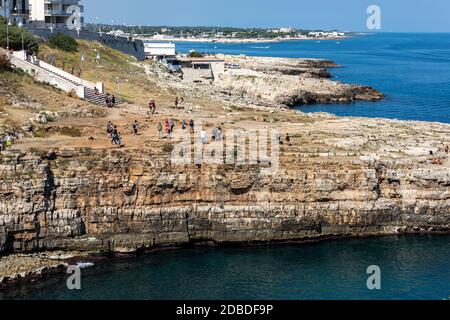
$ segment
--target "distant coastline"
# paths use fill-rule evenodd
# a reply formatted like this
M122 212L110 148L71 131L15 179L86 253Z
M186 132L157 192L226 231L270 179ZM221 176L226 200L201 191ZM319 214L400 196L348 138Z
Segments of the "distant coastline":
M332 41L343 40L351 37L347 35L346 36L330 37L320 37L316 38L302 37L278 38L273 39L241 38L230 39L222 38L217 39L211 38L156 38L142 37L136 38L144 41L157 42L178 42L207 43L219 43L224 44L247 43L277 43L291 41Z

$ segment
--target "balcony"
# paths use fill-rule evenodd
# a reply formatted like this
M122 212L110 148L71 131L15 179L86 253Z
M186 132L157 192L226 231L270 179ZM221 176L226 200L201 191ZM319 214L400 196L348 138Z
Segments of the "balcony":
M56 6L52 8L46 8L44 11L45 16L61 16L68 17L72 15L72 11L69 11L68 13L67 9L71 6L69 5L64 5L62 6ZM84 11L84 6L78 6L80 9L80 13L83 13Z
M54 4L71 5L79 5L80 0L44 0L44 3L47 4Z
M30 10L23 10L19 9L17 10L11 10L10 13L12 16L17 15L28 15L30 14Z
M64 10L52 9L48 9L44 11L45 16L66 16L68 17L72 15L72 13L68 13L68 12Z

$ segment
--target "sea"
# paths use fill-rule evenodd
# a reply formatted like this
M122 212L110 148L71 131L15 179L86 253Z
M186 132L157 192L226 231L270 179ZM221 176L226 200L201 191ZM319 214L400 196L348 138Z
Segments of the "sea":
M328 112L339 116L368 117L450 123L450 33L375 33L355 36L345 40L309 41L291 41L272 43L231 44L209 43L177 43L177 51L184 53L194 50L202 52L257 56L301 58L320 58L334 61L342 67L328 70L332 73L334 79L343 82L370 86L386 94L386 99L380 102L357 102L349 104L319 104L304 106L297 106L299 110L306 112Z
M289 300L391 300L395 299L410 300L450 300L450 236L440 235L406 235L401 236L376 238L333 240L307 244L290 245L241 246L222 248L201 247L154 253L132 258L95 261L93 266L81 269L81 290L67 290L67 274L55 275L46 280L11 290L0 291L0 299L67 300L96 300L101 299L148 300Z
M307 300L314 299L337 300L405 299L450 300L450 235L407 235L390 237L337 240L306 244L225 247L213 248L200 247L154 253L127 259L113 259L102 261L82 261L81 290L67 290L67 274L53 276L46 280L0 292L0 299L52 299L75 300L110 299L188 300L205 299L270 299ZM349 104L320 104L297 107L304 112L327 112L342 116L383 118L450 123L450 34L377 33L361 35L338 41L294 41L274 43L240 44L198 43L177 43L177 50L182 53L194 50L203 52L259 56L320 58L332 60L342 67L330 70L337 81L371 86L386 94L386 100L379 102L357 102ZM379 289L368 286L373 270L377 270Z

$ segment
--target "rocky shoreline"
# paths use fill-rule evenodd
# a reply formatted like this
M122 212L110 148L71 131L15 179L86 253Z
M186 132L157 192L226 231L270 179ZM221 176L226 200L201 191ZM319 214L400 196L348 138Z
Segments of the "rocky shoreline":
M350 103L358 100L365 101L379 101L384 99L384 95L370 86L346 84L333 80L328 68L339 68L333 61L317 59L283 58L217 55L217 58L224 59L226 64L239 65L240 69L229 69L209 83L193 83L181 80L175 76L169 76L164 69L160 69L153 64L144 64L147 73L153 77L157 74L160 88L169 87L174 88L185 96L192 97L207 97L221 103L249 107L261 107L282 109L295 107L299 105L321 103L327 104L334 103Z
M324 239L334 237L397 234L408 232L448 232L450 228L450 157L438 148L448 142L450 125L414 122L414 133L408 122L370 119L315 118L314 122L284 129L292 133L291 144L281 146L280 172L271 176L262 175L258 166L188 166L173 165L167 150L154 148L120 151L66 149L53 151L43 155L15 152L4 153L0 160L0 213L0 252L4 254L19 254L38 251L66 251L129 254L169 246L181 246L199 243L228 244L263 243ZM441 165L434 164L433 156L444 159ZM31 271L20 269L15 273L21 275ZM394 134L396 139L387 139Z

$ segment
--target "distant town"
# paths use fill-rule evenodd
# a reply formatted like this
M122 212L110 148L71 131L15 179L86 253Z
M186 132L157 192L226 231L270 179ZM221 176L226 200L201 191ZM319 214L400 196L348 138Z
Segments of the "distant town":
M243 28L221 27L181 27L159 26L142 26L95 24L86 23L83 28L89 31L109 33L118 36L126 36L140 38L147 40L178 41L200 41L223 42L236 42L267 41L302 40L338 39L346 37L350 35L350 33L333 30L328 31L322 30L302 30L289 27L271 28Z

